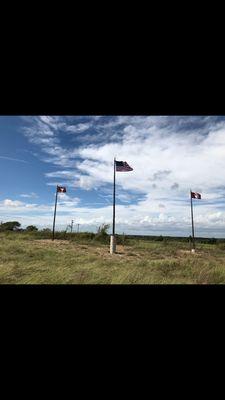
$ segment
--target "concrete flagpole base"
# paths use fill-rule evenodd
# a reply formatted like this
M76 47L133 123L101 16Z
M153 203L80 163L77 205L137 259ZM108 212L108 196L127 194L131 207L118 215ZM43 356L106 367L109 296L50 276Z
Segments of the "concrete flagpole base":
M116 252L116 237L112 235L110 237L110 254L112 254Z

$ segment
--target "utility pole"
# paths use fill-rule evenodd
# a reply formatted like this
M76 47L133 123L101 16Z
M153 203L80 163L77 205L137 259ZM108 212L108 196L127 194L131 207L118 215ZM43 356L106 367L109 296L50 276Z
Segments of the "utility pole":
M73 225L74 221L72 219L71 224L71 234L73 230Z
M78 228L77 233L79 233L79 228L80 224L78 224Z

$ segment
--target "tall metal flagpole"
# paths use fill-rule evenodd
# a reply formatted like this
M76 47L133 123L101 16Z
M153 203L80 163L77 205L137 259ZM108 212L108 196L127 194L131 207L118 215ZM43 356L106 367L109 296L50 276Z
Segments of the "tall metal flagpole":
M191 212L192 228L192 250L194 253L195 249L195 241L194 230L194 226L193 211L192 195L191 192L192 194L191 188L190 190L191 206Z
M115 236L115 187L116 171L116 160L114 157L114 179L113 194L113 224L112 235Z
M115 189L116 171L116 158L114 158L114 176L113 193L113 219L112 234L110 240L110 254L115 253L116 249L115 234Z
M55 204L54 216L53 223L53 234L52 239L54 242L55 228L56 212L57 207L58 191L58 184L56 188Z

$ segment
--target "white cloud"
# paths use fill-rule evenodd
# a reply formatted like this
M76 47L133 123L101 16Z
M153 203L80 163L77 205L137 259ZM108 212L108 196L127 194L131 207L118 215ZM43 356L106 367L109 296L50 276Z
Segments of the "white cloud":
M221 173L225 166L225 129L221 132L212 132L209 137L202 138L200 143L197 135L179 135L175 134L167 135L159 130L157 133L153 133L145 138L141 137L138 139L130 135L129 140L125 140L122 144L112 143L101 146L90 146L80 149L79 154L85 161L79 164L78 169L82 170L89 177L89 188L91 179L93 180L93 186L95 186L97 181L104 183L107 181L110 183L112 179L112 162L114 155L117 155L117 159L126 160L135 170L131 173L132 177L125 174L118 175L118 180L125 190L131 189L141 191L147 193L151 191L151 180L163 181L159 190L168 196L170 188L176 181L177 186L177 192L183 195L184 191L188 191L191 184L196 191L200 187L204 190L223 184L223 177ZM165 176L159 174L163 171L169 171Z
M72 133L81 133L87 130L91 127L91 124L89 123L81 123L74 125L70 125L66 127L66 131Z
M191 230L190 213L190 208L188 204L184 204L182 208L170 204L169 211L163 213L161 208L159 212L156 212L158 204L154 203L150 206L146 200L136 205L117 205L116 210L116 222L117 232L154 234L161 231L176 235L182 234L188 236ZM72 218L87 230L95 230L103 222L111 224L112 220L112 208L111 203L100 208L80 206L80 199L61 194L59 199L57 215L57 225L58 229L64 229ZM1 219L5 221L12 219L19 220L23 225L34 224L40 227L46 226L51 227L53 218L54 204L48 205L26 204L15 200L5 199L0 205ZM205 213L204 205L195 209L196 235L209 236L209 230L217 229L217 233L220 232L219 236L223 236L223 230L225 223L225 211L216 212L212 208Z
M24 205L24 203L19 201L14 200L16 201L14 201L10 199L6 199L3 201L3 205L7 207L19 207Z
M21 159L14 158L12 157L0 156L0 160L1 159L12 161L20 162L24 163L28 163L29 162Z
M36 193L32 192L31 193L25 194L20 194L20 197L27 198L38 198L39 197Z
M74 178L74 171L64 170L60 171L57 171L49 173L45 173L45 176L49 178L64 178L69 179Z

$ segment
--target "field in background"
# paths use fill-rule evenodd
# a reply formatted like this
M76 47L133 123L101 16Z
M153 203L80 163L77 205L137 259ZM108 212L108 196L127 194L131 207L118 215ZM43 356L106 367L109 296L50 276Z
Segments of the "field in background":
M91 233L68 234L56 232L56 240L52 242L50 233L36 232L31 233L1 232L0 237L0 284L216 284L225 283L225 241L212 239L198 239L196 254L190 254L189 240L184 238L140 237L132 237L118 236L117 254L109 255L109 236L100 237Z

